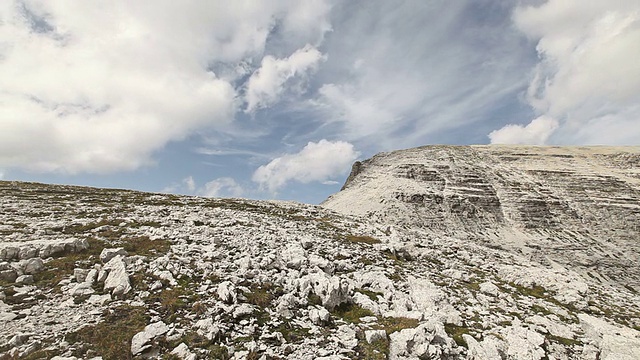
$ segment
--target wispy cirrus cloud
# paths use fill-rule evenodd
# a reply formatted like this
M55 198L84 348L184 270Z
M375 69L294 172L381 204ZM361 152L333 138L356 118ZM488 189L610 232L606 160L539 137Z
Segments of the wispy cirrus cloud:
M533 73L526 99L539 116L523 128L538 128L542 118L548 123L556 123L551 132L534 140L538 143L548 142L579 144L634 144L640 139L640 64L637 60L640 56L640 4L636 1L593 1L587 3L575 0L550 0L540 5L521 7L514 12L514 24L524 33L536 42L540 60ZM516 143L532 139L530 131L521 131L519 136L515 136L514 125L507 125L489 135L492 140L505 140L501 134L511 133L510 140Z

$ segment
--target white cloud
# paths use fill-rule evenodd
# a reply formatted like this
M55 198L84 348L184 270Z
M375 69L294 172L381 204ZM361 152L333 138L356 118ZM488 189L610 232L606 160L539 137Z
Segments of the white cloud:
M559 126L551 138L553 142L566 143L637 143L640 139L640 112L637 105L640 101L640 45L640 3L634 0L608 1L550 0L542 5L519 8L514 14L514 21L517 27L537 42L537 50L541 60L536 69L527 94L527 99L537 113L559 120ZM530 134L521 131L525 141Z
M528 80L521 75L530 70L533 63L522 34L511 30L510 15L513 2L469 1L441 2L433 1L402 2L369 1L362 3L341 2L333 15L333 31L327 34L322 50L328 54L328 59L317 72L323 83L316 96L296 110L304 111L304 107L313 108L315 119L327 123L332 131L338 131L342 138L377 151L424 144L430 142L457 141L461 139L443 139L442 133L484 121L508 101L515 103L515 95L526 87ZM486 133L473 125L467 133L478 131L478 137Z
M188 191L190 192L194 192L196 188L196 185L194 180L192 176L186 177L188 178L183 179L183 183Z
M198 192L199 195L207 197L224 197L229 196L234 197L238 197L243 196L244 190L234 179L227 177L223 177L211 181L206 183L203 188L199 189Z
M320 41L329 28L327 18L330 7L327 1L317 0L304 5L292 0L222 2L218 1L134 1L117 0L97 3L34 0L30 1L3 1L0 6L0 166L40 171L104 173L132 169L153 163L153 154L171 141L179 141L203 129L226 126L232 121L236 108L236 80L244 74L239 72L233 77L221 70L219 77L210 70L223 63L222 68L239 68L260 59L264 55L268 40L276 27L283 42L297 47ZM317 18L309 18L309 11L318 10Z
M552 118L544 116L542 116L533 120L526 126L512 124L504 126L504 127L498 130L492 131L489 135L492 144L544 144L552 133L558 128L558 121Z
M349 169L351 164L356 160L359 154L350 143L341 141L334 142L323 139L316 143L310 142L298 153L284 155L273 160L269 163L258 168L254 173L252 179L262 187L266 187L269 191L274 192L281 188L289 181L295 181L306 183L317 181L322 182L343 174Z
M250 112L260 108L267 107L276 102L285 90L285 83L293 79L299 80L299 91L303 91L305 86L304 83L307 77L307 73L312 72L316 70L320 62L326 59L317 49L307 44L306 46L298 50L285 59L278 59L269 55L265 56L262 60L261 67L253 73L248 82L246 93L247 108L246 111Z

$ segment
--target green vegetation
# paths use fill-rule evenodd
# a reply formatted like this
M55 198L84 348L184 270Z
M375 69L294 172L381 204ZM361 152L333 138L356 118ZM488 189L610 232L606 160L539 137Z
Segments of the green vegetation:
M148 236L141 236L137 237L131 238L126 238L122 240L122 246L129 254L133 254L145 256L159 256L169 251L170 247L170 243L168 240L162 239L151 240Z
M355 292L358 292L367 296L372 300L374 301L378 301L378 298L384 294L382 293L364 289L355 289Z
M131 359L131 339L137 333L143 330L147 323L148 319L146 311L143 307L134 307L125 305L109 311L105 309L104 319L101 323L86 326L74 332L67 334L66 340L73 344L78 343L82 344L78 349L82 353L75 356L80 356L88 350L92 350L96 352L106 360L110 360Z
M375 316L371 311L360 306L356 304L346 302L339 305L334 309L332 313L333 315L343 319L345 321L351 323L360 323L360 318L367 316Z
M265 308L271 306L273 300L284 294L283 290L281 287L273 285L272 283L264 283L260 285L254 285L251 287L249 292L244 293L244 295L247 299L247 303L248 302L261 308Z
M309 331L310 329L297 326L287 321L285 321L274 330L279 331L287 342L296 343L304 340L304 338L309 337Z
M463 338L463 334L469 334L470 332L469 328L463 326L459 326L451 323L446 323L444 326L447 334L452 337L458 346L468 347L468 345Z
M556 342L568 347L572 346L581 345L583 343L578 340L566 338L549 334L546 337L549 341Z
M384 317L379 319L380 329L384 330L389 335L395 332L400 331L404 329L413 328L417 327L419 322L415 319L403 317Z
M365 339L361 339L358 344L357 349L358 355L357 359L370 360L383 360L387 359L389 351L389 339L379 339L369 344Z
M347 241L353 243L362 243L371 245L374 244L381 243L381 241L372 237L368 236L347 235L345 239Z

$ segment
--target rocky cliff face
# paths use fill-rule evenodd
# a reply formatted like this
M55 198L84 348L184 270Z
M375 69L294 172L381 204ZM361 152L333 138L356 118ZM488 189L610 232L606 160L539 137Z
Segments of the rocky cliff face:
M434 147L380 155L362 163L342 190L321 207L283 202L264 202L236 199L209 199L123 191L0 181L0 359L81 358L252 359L640 359L640 298L635 288L637 276L637 226L638 156L634 151L530 148L466 148ZM595 220L608 213L608 221Z
M430 146L378 155L357 165L342 190L325 201L323 206L344 213L365 216L379 222L407 228L418 228L435 236L446 235L475 240L488 246L501 247L520 253L548 267L567 267L597 281L626 286L640 292L640 147L543 147L509 146Z

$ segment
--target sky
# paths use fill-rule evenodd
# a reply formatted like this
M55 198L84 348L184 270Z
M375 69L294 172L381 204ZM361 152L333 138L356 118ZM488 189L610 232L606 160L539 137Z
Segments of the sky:
M7 0L0 2L0 179L94 186L204 196L291 200L317 204L340 189L353 163L381 152L432 144L638 145L640 139L640 2L636 0L415 0L399 1L371 0L135 1Z

